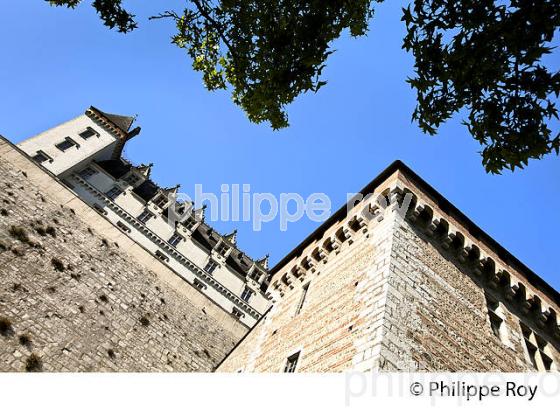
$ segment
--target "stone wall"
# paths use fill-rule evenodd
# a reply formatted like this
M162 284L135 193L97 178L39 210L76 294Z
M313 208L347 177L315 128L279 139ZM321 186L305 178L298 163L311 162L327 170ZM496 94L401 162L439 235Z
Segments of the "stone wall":
M533 370L525 349L520 322L530 327L553 346L559 343L553 339L526 315L522 313L499 292L482 284L470 267L459 263L453 251L445 249L408 220L401 220L396 225L393 235L389 284L385 314L385 326L381 354L381 368L385 370L432 371L489 371L520 372ZM498 301L504 314L503 332L505 336L501 339L492 332L485 293ZM560 363L557 347L549 349L556 364Z
M390 262L392 220L372 223L370 229L358 232L316 266L314 273L309 272L302 280L297 280L281 295L277 295L271 310L219 367L218 371L231 372L235 371L278 372L283 371L287 358L296 352L301 351L297 367L297 372L338 372L350 369L369 370L375 367L379 359L385 302ZM302 287L308 283L309 287L301 312L295 315L302 293Z
M0 138L0 371L20 371L41 369L45 371L211 371L247 331L245 327L154 258L85 204L70 191L5 140Z
M494 281L493 277L475 273L476 263L471 260L460 261L461 248L445 249L428 225L411 223L410 213L403 218L394 199L407 190L426 201L428 196L398 171L374 190L391 196L392 202L346 241L317 265L316 272L306 271L303 281L293 280L291 266L299 266L309 252L348 224L349 216L342 217L323 230L313 243L301 247L292 260L277 268L271 284L278 283L274 306L270 312L218 367L218 371L282 371L288 357L297 351L301 351L297 372L313 372L355 370L364 371L492 371L521 372L534 370L526 348L520 321L547 343L546 352L554 360L553 371L560 365L559 334L552 329L555 325L539 323L544 316L534 309L522 312L528 305L517 297L507 298L511 289ZM523 273L503 260L486 245L471 235L468 228L462 227L470 242L475 243L516 278L523 278ZM487 300L497 302L503 319L499 336L492 329ZM544 292L528 280L524 280L526 290L557 310L549 291ZM294 316L303 284L310 280L309 295L301 314ZM432 200L429 206L439 215L446 215Z
M507 348L492 332L489 324L484 291L428 241L407 222L403 221L394 232L388 294L385 315L385 329L382 345L382 359L381 368L385 370L470 371L522 371L529 369L523 355L522 341L516 332L512 349ZM509 316L508 327L514 325L514 318Z

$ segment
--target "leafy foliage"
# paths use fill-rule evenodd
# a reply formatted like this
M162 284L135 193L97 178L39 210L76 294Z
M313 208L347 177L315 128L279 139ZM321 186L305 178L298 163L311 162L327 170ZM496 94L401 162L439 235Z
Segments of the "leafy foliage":
M558 115L555 100L560 90L560 73L550 71L541 63L542 57L552 51L550 44L560 23L560 2L556 0L413 0L412 4L402 11L407 30L403 46L415 56L415 76L408 80L417 93L417 103L413 118L424 132L434 135L442 123L457 113L468 113L464 123L482 147L483 164L489 173L526 166L529 160L560 150L560 135L554 135L549 125ZM285 107L304 92L316 92L326 84L321 74L332 51L330 44L346 30L353 36L365 35L373 13L372 5L383 0L185 0L186 6L181 14L169 10L154 18L172 18L178 28L172 42L186 50L193 62L193 68L202 73L204 84L210 90L231 89L233 99L247 114L250 120L257 123L268 121L276 129L289 126ZM134 17L123 8L120 0L94 0L93 5L107 26L125 33L137 27ZM55 5L75 8L82 0L46 0Z
M551 52L552 48L546 45L552 41L555 30L560 25L560 2L519 0L508 2L489 0L415 0L412 8L404 9L403 20L406 24L408 33L404 40L404 48L412 52L415 58L415 77L408 80L417 92L417 105L413 115L424 132L434 134L440 124L462 109L468 111L468 117L464 122L473 136L484 148L482 152L483 164L488 172L498 173L505 168L523 167L532 158L539 158L552 151L559 152L560 136L553 136L547 121L553 118L558 119L558 112L552 96L558 97L560 89L560 73L550 71L540 63L542 56Z
M330 42L339 37L344 29L349 29L353 36L363 35L367 28L367 22L372 14L369 0L316 0L298 1L226 0L220 1L192 0L181 16L171 13L164 13L161 17L171 17L176 21L178 33L172 40L178 46L186 49L193 62L193 69L202 72L205 85L209 90L224 89L231 84L233 101L244 109L250 120L257 123L268 120L275 129L288 126L288 122L285 107L299 95L308 91L316 92L327 83L320 78L328 57L332 52L329 47Z
M122 0L94 0L92 4L100 16L106 26L112 29L116 27L120 33L127 33L137 28L137 24L134 19L135 16L126 11L122 6ZM82 2L82 0L44 0L55 6L65 6L69 8L74 8Z

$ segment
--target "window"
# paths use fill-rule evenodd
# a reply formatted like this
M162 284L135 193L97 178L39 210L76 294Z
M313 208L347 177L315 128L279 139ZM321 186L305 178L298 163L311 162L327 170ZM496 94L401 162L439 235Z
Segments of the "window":
M59 143L55 145L60 151L64 152L71 148L75 146L78 147L80 146L74 141L74 140L69 137L66 137L66 139Z
M194 218L189 218L183 223L187 230L189 230L189 231L193 229L197 222Z
M106 195L109 199L114 200L122 193L122 191L121 189L117 187L113 187L113 188L106 192Z
M150 219L154 216L149 210L145 209L137 218L140 222L144 224Z
M161 251L157 250L156 249L155 255L159 260L167 262L169 261L169 258L164 254Z
M260 269L254 268L251 274L250 273L250 278L258 282L261 277L262 273L262 272L258 270Z
M241 295L241 299L245 301L245 302L249 302L250 299L253 293L253 292L249 287L245 287Z
M494 335L501 341L505 344L509 345L509 340L508 331L505 322L505 314L502 306L499 301L494 298L488 294L485 294L489 320L491 329Z
M491 311L489 311L489 315L492 332L493 332L495 336L501 339L501 328L503 323L503 319L498 316L498 315Z
M135 173L130 173L124 180L130 185L134 185L138 182L140 181L140 177L134 174Z
M129 233L131 232L131 229L127 226L121 221L117 221L117 226L122 230Z
M488 295L485 295L489 318L492 332L493 332L495 336L501 339L501 328L504 322L502 318L498 314L499 306L499 302Z
M217 262L211 259L210 259L206 265L204 269L206 272L212 274L219 265Z
M154 202L154 204L163 209L167 204L168 203L168 199L165 195L161 194Z
M304 285L302 289L302 293L296 309L295 315L298 315L301 311L305 302L306 296L310 285L309 281L308 283Z
M224 243L222 243L218 246L217 251L220 255L225 256L228 250L228 246Z
M200 290L205 290L207 287L204 283L199 280L195 278L194 281L194 286Z
M51 162L53 161L52 158L42 151L37 151L36 155L32 157L33 160L38 163L41 164L47 161Z
M104 215L107 215L107 211L102 207L99 204L95 203L94 202L93 206L96 211Z
M287 373L294 373L296 369L299 358L300 352L298 352L288 357L284 368L284 372Z
M176 247L177 244L180 243L183 238L182 237L182 236L177 233L174 233L171 237L168 242L171 246Z
M530 361L535 370L544 371L548 371L553 369L554 363L550 355L548 343L533 331L522 323L520 323L521 328L525 343L525 344Z
M82 139L86 140L94 136L99 136L99 135L96 131L89 127L87 129L79 134Z
M97 173L97 171L96 171L90 167L87 167L79 172L79 176L84 179L87 179Z
M235 307L233 307L232 311L232 315L240 319L241 318L245 316L245 315L242 311Z

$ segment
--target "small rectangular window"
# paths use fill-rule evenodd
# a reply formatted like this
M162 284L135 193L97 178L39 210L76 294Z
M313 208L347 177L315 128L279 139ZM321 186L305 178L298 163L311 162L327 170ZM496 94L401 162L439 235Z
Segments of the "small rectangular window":
M245 301L245 302L249 302L250 299L253 293L253 292L249 287L245 287L241 295L241 299Z
M106 192L106 195L109 199L114 200L122 193L122 191L121 189L117 187L113 187L113 188Z
M78 135L85 140L86 140L94 136L99 136L99 135L96 131L89 127Z
M229 248L228 247L225 243L222 243L218 246L217 251L220 255L225 256Z
M501 328L503 323L503 319L499 317L495 312L489 311L489 317L492 331L497 338L501 339L502 337L501 332Z
M79 176L84 179L87 179L97 173L98 172L93 169L94 168L88 167L79 172Z
M212 260L209 260L204 269L206 272L212 274L216 269L219 265L217 262L211 259Z
M194 286L199 289L201 290L205 290L207 287L204 283L199 280L195 278L194 281Z
M154 202L154 204L163 209L167 204L168 203L168 199L165 195L161 194Z
M185 222L184 220L183 224L188 231L192 230L197 222L194 218L190 217L192 218L188 218Z
M131 231L131 229L121 221L117 221L117 226L122 230L128 233L132 232Z
M96 211L100 213L100 214L107 215L107 212L103 207L96 203L94 203L93 206Z
M250 275L249 277L255 281L258 282L261 277L262 273L261 271L260 271L256 268L254 268L254 269Z
M132 186L136 184L136 183L140 181L140 177L134 174L135 173L131 173L126 177L124 179L128 184Z
M41 164L47 161L51 162L53 161L52 158L42 151L37 151L36 155L32 157L33 160L38 163Z
M163 261L168 262L169 260L169 258L164 254L160 251L156 249L155 255L157 258Z
M64 152L71 148L75 146L78 147L80 146L74 141L74 140L69 137L66 137L65 140L61 141L61 142L56 144L55 146L61 151Z
M489 320L491 329L494 335L503 342L507 342L507 330L505 329L504 314L502 306L501 307L500 302L490 295L485 293L486 302L488 313Z
M285 373L294 373L296 369L299 358L300 352L298 352L287 358L287 359L284 370Z
M244 317L245 315L242 311L235 307L233 307L232 312L232 313L235 317L240 318Z
M140 222L144 224L154 216L149 210L145 209L137 218Z
M302 289L302 293L296 309L295 315L298 315L301 311L304 305L307 294L310 285L309 281L308 283L304 285Z
M178 243L180 243L183 238L182 237L182 236L177 233L174 233L171 237L168 242L171 246L176 247Z

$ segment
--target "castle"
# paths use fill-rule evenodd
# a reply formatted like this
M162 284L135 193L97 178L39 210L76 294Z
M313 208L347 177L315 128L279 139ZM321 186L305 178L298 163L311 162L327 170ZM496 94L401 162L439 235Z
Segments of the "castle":
M134 165L121 157L126 142L140 133L132 117L110 114L91 106L83 115L15 145L0 139L1 208L0 225L0 371L95 371L323 372L356 370L457 371L557 371L560 361L560 329L557 319L560 295L400 161L392 164L361 191L360 196L332 216L270 270L267 257L254 260L237 247L236 233L220 234L204 221L204 210L174 200L179 186L163 189L150 179L151 165ZM188 216L169 223L174 211Z

